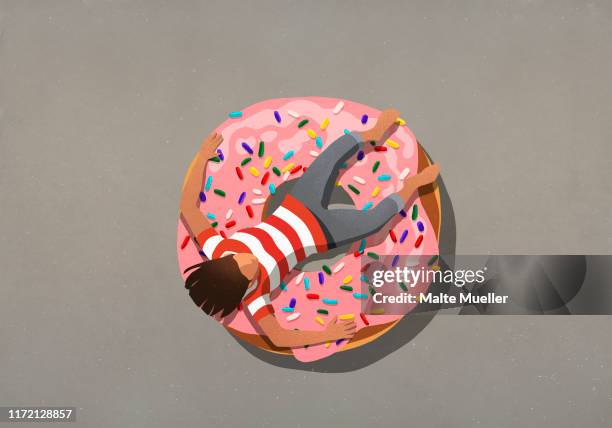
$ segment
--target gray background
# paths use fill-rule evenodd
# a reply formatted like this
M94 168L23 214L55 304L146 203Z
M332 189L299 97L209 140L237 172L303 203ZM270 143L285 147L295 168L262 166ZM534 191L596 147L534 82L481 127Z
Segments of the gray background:
M278 368L254 359L221 329L195 309L185 295L177 270L175 247L177 207L182 177L202 137L230 112L266 98L307 95L342 97L379 107L396 106L441 168L456 211L458 253L611 253L611 150L612 2L547 1L417 2L230 2L154 1L140 2L2 1L0 5L0 234L0 405L78 405L78 426L188 427L221 425L301 426L524 426L539 427L610 426L612 417L611 352L609 317L437 317L417 338L386 358L366 368L345 374L324 374Z

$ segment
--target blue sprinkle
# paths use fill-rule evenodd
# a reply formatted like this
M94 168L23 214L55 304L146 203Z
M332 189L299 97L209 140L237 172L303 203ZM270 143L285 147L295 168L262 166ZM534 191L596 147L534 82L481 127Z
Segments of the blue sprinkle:
M359 150L357 154L357 160L359 161L363 160L363 159L365 156L365 154L363 150Z
M282 282L281 282L279 286L280 287L282 291L286 291L287 290L287 286L286 283Z
M406 230L408 229L404 230L401 236L400 235L399 243L403 243L407 237L408 235L408 230Z
M246 196L246 192L242 192L239 197L238 202L239 206L240 205L243 203Z
M278 111L274 111L274 116L277 122L280 123L281 123L281 117Z
M206 257L206 254L201 250L198 251L198 252L200 256L205 257Z
M294 151L293 150L289 150L283 157L282 159L285 161L292 157L294 155Z
M394 267L396 266L399 260L399 255L395 255L392 261L392 262L391 266Z
M340 345L344 340L345 339L339 339L336 341L336 345Z
M357 250L361 253L363 252L366 246L366 240L364 239L362 239L360 243L359 250Z
M269 187L269 190L272 195L274 195L276 191L275 185L272 183L270 183L268 187Z
M344 134L348 135L349 133L350 135L350 131L348 129L344 129Z
M340 167L344 169L346 169L348 167L348 163L347 162L343 162Z
M387 174L382 174L384 175L380 175L378 178L379 181L389 181L391 178L391 176Z
M294 308L292 307L283 307L282 310L284 312L290 313L294 312Z
M366 124L368 120L368 116L369 115L365 114L361 117L361 122L362 124Z
M216 216L212 213L208 212L206 216L210 219L212 220L216 219Z
M323 303L330 305L335 305L339 302L335 299L332 299L324 298L322 299Z
M206 181L205 188L206 191L210 190L212 184L213 178L212 176L209 176Z
M419 222L418 220L417 225L419 232L423 232L425 229L423 224L420 220Z
M201 202L205 202L206 200L206 196L204 192L200 192L199 194L199 198Z
M240 111L234 111L232 112L231 112L227 115L231 118L238 118L242 117L243 113Z
M252 155L254 153L252 149L246 142L242 142L241 144L244 149L250 154Z
M362 209L363 211L367 211L369 209L373 206L373 203L370 201L368 202L364 205Z
M323 272L319 272L318 274L318 278L319 284L323 285L324 283L324 276Z
M315 140L316 145L319 149L322 148L323 145L322 140L320 136L317 136Z
M289 305L290 308L295 308L296 304L296 300L295 298L291 298Z
M220 160L223 161L224 161L224 155L221 149L217 149L217 153Z
M366 275L362 273L360 277L361 281L369 284L369 280L367 276Z
M403 217L407 217L407 214L405 210L403 209L399 211L399 214Z
M309 290L310 288L310 282L309 278L305 277L304 280L304 284L305 290Z
M368 295L363 293L359 293L355 292L354 294L353 292L353 296L358 299L367 299L368 297Z

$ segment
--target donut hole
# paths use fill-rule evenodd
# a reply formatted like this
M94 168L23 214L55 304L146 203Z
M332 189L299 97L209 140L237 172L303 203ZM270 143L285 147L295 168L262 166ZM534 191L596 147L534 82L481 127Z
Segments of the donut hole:
M332 266L339 262L349 251L350 245L335 248L323 253L314 254L308 257L295 267L296 270L307 272L316 272L321 270L323 265ZM277 187L274 195L269 195L264 206L262 216L262 220L266 218L276 210L296 183L298 179L293 179L283 183ZM354 208L355 206L353 199L343 187L335 186L330 197L329 209L348 208Z

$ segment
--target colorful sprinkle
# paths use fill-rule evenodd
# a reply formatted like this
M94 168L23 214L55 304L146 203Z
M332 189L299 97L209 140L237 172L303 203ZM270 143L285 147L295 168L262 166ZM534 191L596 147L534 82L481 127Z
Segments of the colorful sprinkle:
M392 260L391 266L393 267L397 266L399 259L400 256L399 255L395 255Z
M370 311L370 313L373 315L381 315L385 313L385 309L383 308L375 308Z
M233 212L233 211L230 207L226 213L225 219L227 220L232 216Z
M289 150L287 153L286 152L282 158L285 162L286 161L291 158L294 154L295 153L294 150Z
M380 161L377 160L374 164L372 168L372 172L375 173L379 167L380 165Z
M404 282L399 282L399 284L398 284L400 287L404 292L408 292L408 289Z
M353 292L353 297L357 298L358 299L367 299L368 297L368 295L363 293L359 293L355 292L354 294Z
M244 159L241 162L241 166L244 166L249 163L252 159L253 158L248 157Z
M297 275L295 283L297 285L301 282L304 277L305 273L306 272L301 272L301 273Z
M321 131L322 130L325 130L329 124L329 118L325 118L322 122L320 126Z
M340 262L333 270L333 273L338 273L345 265L345 263L344 262Z
M206 181L205 185L205 189L206 191L210 190L212 184L213 178L212 176L209 176Z
M290 313L294 312L294 308L292 307L283 307L281 310L284 312Z
M250 167L249 170L249 171L254 177L258 177L259 175L259 171L258 169L254 167Z
M397 125L402 126L406 124L405 120L404 120L401 118L397 118L395 122Z
M333 112L333 114L337 114L342 110L344 106L344 103L345 102L341 101L334 107Z
M256 198L251 201L251 203L254 205L261 205L265 203L266 199L264 198Z
M282 172L284 173L289 171L295 167L295 163L291 162L281 169L281 173Z
M313 139L315 139L317 138L317 134L311 129L309 129L306 131L308 136Z
M199 194L199 198L201 202L206 202L206 196L204 192L200 192Z
M377 152L385 152L387 151L387 147L382 146L378 146L373 149Z
M366 184L366 180L361 177L357 176L354 176L353 179L358 183L363 185Z
M362 239L360 243L359 250L357 250L361 253L365 250L366 244L366 240L364 239Z
M273 173L278 176L281 176L281 172L275 165L272 169Z
M251 156L254 153L252 149L246 142L242 142L241 144L245 151L249 153Z
M324 283L324 277L323 272L318 272L318 280L320 285L323 285Z
M434 264L438 259L438 255L433 255L435 256L431 257L427 264L429 265L427 266L430 266Z
M307 299L314 300L318 300L320 298L319 294L313 293L307 293L306 295Z
M390 147L394 149L397 149L401 146L398 143L393 140L389 139L386 142L386 144Z
M229 112L228 116L231 118L238 118L242 117L243 113L240 111L231 111L233 112Z
M211 222L211 227L215 228L216 226L217 228L218 222L216 221L212 223Z
M314 157L318 157L319 155L319 153L313 150L314 151L310 151L309 154Z
M343 131L345 135L346 135L350 134L350 130L348 129L344 129L344 131Z
M332 271L331 270L327 265L323 265L322 268L324 272L331 276L332 275Z
M345 291L349 291L351 292L353 291L353 287L347 285L343 285L339 287L341 289Z
M261 183L261 185L265 185L267 182L270 176L270 172L268 171L267 171L262 178Z
M375 197L380 193L381 189L379 186L376 186L373 190L371 194L372 197Z
M206 214L207 218L208 218L212 220L216 219L216 217L212 212L211 214L210 212Z
M224 155L221 149L217 149L217 153L220 160L223 161L225 160Z
M354 319L354 314L350 313L352 314L345 314L339 315L338 319L341 320L349 320Z
M286 291L287 290L287 286L286 283L285 283L281 281L280 285L278 286L280 287L282 291Z
M294 174L300 171L303 167L302 165L297 165L299 166L296 166L290 170L290 174Z
M295 118L299 118L300 114L296 112L291 110L288 110L287 113L291 116Z
M327 315L329 314L328 310L324 309L317 309L317 313Z
M264 141L260 141L259 143L258 150L258 157L263 157L265 150L265 145Z
M236 225L236 221L234 220L232 220L230 221L225 224L225 228L230 228Z
M423 223L420 221L417 222L417 227L419 231L420 232L424 232L425 228Z
M246 208L247 213L250 218L253 218L254 215L252 207L249 205L247 205Z
M396 243L397 242L397 238L395 233L393 229L390 229L389 231L389 235L392 241L392 242Z
M389 181L391 178L392 177L388 174L383 174L377 177L379 178L376 178L380 181Z
M186 236L185 236L180 246L180 249L183 250L187 245L190 239L190 236L188 235Z
M357 154L357 160L359 161L363 160L363 159L365 156L365 152L363 150L359 150Z
M350 185L349 183L347 187L353 192L358 195L360 194L360 191L355 187L351 184Z
M274 111L274 115L275 119L277 122L277 123L281 123L281 117L278 111Z
M290 322L295 320L299 318L301 314L298 312L294 312L296 313L293 313L288 316L287 316L286 320Z
M270 194L274 195L276 193L276 189L274 184L272 183L271 182L268 186Z
M297 302L295 298L291 298L289 305L289 307L294 308L295 308L296 305L296 301Z
M370 324L368 319L367 319L365 314L364 313L360 313L360 316L365 325L368 326Z
M363 114L361 118L361 122L362 124L366 124L368 120L368 116L367 114Z
M300 121L297 126L299 127L297 128L301 128L306 125L309 121L310 120L305 119L301 121Z
M237 175L240 180L243 180L244 178L242 171L240 167L236 166L235 169Z
M338 300L336 299L331 299L326 298L322 299L322 301L324 304L331 305L336 305L338 304Z
M325 324L324 320L320 317L319 316L315 316L315 318L314 318L316 322L323 326L325 325Z
M415 203L412 208L412 214L411 216L412 220L417 220L418 216L418 207Z
M369 257L376 260L379 260L380 257L377 253L373 252L368 252L367 255Z
M405 210L403 209L399 211L400 216L405 217L407 217L407 214Z
M406 230L408 229L404 230L401 236L400 235L399 243L403 243L407 237L408 235L408 230Z
M321 149L323 145L323 144L322 140L320 136L317 136L315 140L315 145L316 143L317 148Z
M246 192L242 192L239 197L238 202L239 206L240 205L244 202L246 196Z
M403 180L410 174L410 170L409 168L405 168L398 176L399 180Z
M218 195L223 197L227 196L226 195L225 191L224 191L220 189L214 189L213 192Z
M304 286L305 290L309 290L310 288L310 279L306 277L305 279L304 277Z
M374 204L370 201L368 201L362 208L363 211L366 211L370 209L373 205Z
M346 284L350 283L352 280L353 279L351 275L348 275L343 279L343 283Z
M419 248L423 240L423 235L419 235L419 236L416 241L414 245L415 245L415 248Z
M345 339L338 339L336 342L336 346L340 345L344 340Z

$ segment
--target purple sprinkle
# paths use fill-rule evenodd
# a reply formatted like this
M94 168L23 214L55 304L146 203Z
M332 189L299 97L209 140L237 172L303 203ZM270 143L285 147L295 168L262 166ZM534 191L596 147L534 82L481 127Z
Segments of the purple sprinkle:
M364 158L365 154L361 149L357 154L357 160L360 161Z
M295 298L291 298L289 305L290 308L295 308L296 304L296 300Z
M242 142L241 144L242 146L248 153L252 155L254 153L250 146L245 142Z
M361 122L362 124L366 124L368 120L368 116L369 115L365 114L361 117Z
M205 202L206 200L206 196L204 192L200 192L199 194L199 198L201 202Z
M402 217L406 217L407 215L406 211L402 209L402 211L401 209L399 213Z
M243 203L246 196L246 192L242 192L239 197L238 202L239 206L240 205Z
M336 341L336 345L340 345L344 340L345 339L339 339Z
M223 161L224 161L224 155L221 149L217 149L217 153L220 160Z
M399 240L400 243L402 243L404 242L408 235L408 230L406 230L408 229L404 230Z
M423 232L425 229L423 224L420 220L419 222L418 220L417 225L419 232Z
M274 116L277 122L280 123L281 123L281 117L278 111L274 111Z
M198 252L200 256L205 257L206 257L205 253L201 250L198 251Z
M319 284L323 285L324 283L324 276L323 272L319 272L318 274L318 278Z
M392 261L392 267L395 267L397 264L399 260L399 255L395 255Z

